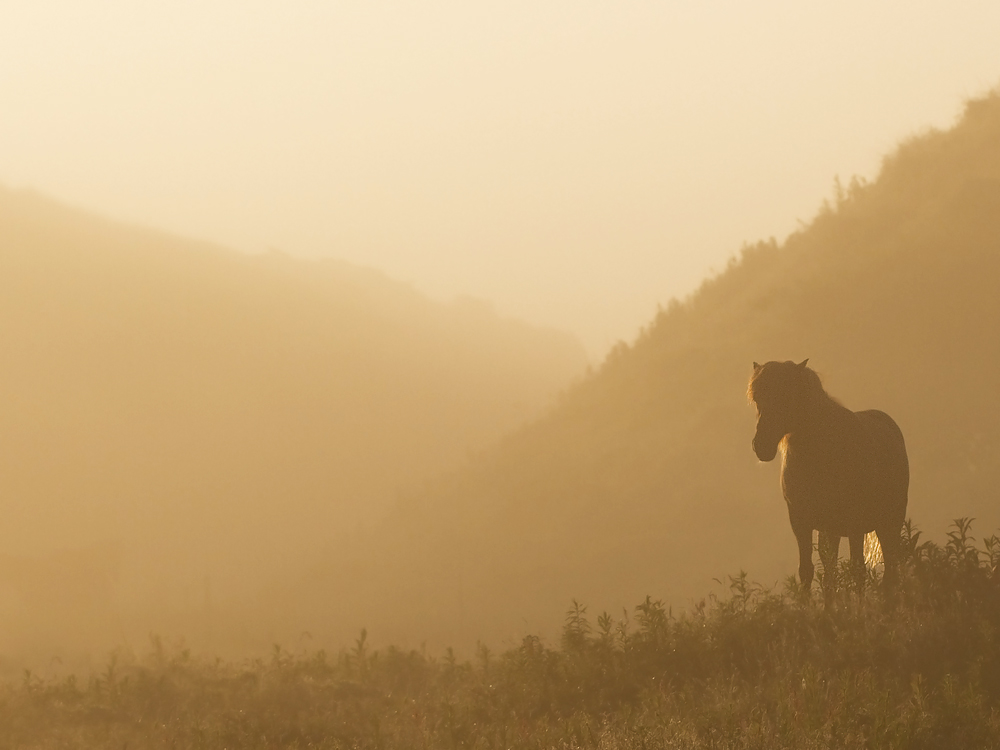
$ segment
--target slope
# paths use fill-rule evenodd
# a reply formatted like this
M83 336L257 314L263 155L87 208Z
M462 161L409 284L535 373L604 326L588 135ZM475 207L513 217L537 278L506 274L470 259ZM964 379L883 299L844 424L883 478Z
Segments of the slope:
M480 638L492 643L528 632L548 632L574 596L596 611L617 609L650 594L682 606L720 579L745 567L755 580L774 581L794 572L797 554L778 487L777 464L759 465L750 448L755 416L744 397L753 360L810 358L830 393L852 409L880 408L895 416L907 439L912 469L909 513L922 528L942 529L952 517L973 516L987 533L1000 525L996 486L1000 485L1000 286L1000 95L971 102L954 129L914 137L885 159L877 181L841 188L810 224L780 244L770 241L751 246L686 301L670 303L633 344L615 350L598 372L569 391L548 415L510 437L471 466L405 498L380 530L314 569L311 577L286 591L286 607L301 623L324 624L338 637L363 624L388 641L469 644ZM343 572L364 570L363 579Z

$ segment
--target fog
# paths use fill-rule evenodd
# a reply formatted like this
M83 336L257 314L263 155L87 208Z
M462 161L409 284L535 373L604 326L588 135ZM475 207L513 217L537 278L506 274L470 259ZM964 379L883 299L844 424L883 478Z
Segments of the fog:
M202 640L216 618L228 622L222 648L235 636L233 602L252 598L264 585L294 578L360 526L380 520L402 492L449 471L549 407L560 390L585 371L586 353L571 336L503 319L481 302L438 304L381 274L337 261L300 261L275 253L256 257L96 219L27 193L0 190L0 378L3 406L0 422L0 494L5 522L0 527L0 658L37 647L39 653L77 653L133 641L151 631Z
M752 458L745 382L750 361L807 357L851 408L884 407L897 417L912 451L911 513L933 536L953 517L974 516L994 530L1000 465L1000 411L990 395L1000 374L997 286L1000 227L1000 11L991 6L839 5L835 11L780 4L623 7L589 1L574 3L205 3L6 3L0 11L0 679L57 658L66 672L117 649L136 656L151 633L183 640L200 653L242 658L281 643L338 649L369 627L373 644L466 648L553 632L574 596L615 613L650 594L683 607L741 567L776 582L793 569L776 477Z
M377 268L444 301L460 293L488 299L503 313L579 335L595 362L619 339L631 340L661 304L688 292L748 241L784 236L812 216L837 175L874 177L882 155L908 134L951 124L964 99L993 87L1000 72L1000 11L994 3L842 3L827 8L782 2L696 4L580 2L461 3L457 2L221 2L129 3L118 0L73 2L5 2L0 11L0 184L29 187L104 215L254 252L273 247L295 256L334 257Z

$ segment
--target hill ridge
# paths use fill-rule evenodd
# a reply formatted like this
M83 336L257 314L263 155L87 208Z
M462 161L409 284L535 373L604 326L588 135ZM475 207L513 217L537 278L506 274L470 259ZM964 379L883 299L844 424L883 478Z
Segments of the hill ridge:
M909 513L922 524L939 529L954 515L972 515L994 529L1000 522L989 491L1000 479L1000 401L991 396L1000 377L1000 298L995 292L1000 264L1000 94L973 101L955 127L909 139L885 159L879 177L868 184L856 180L833 197L807 226L780 243L770 240L746 246L736 260L683 301L669 303L631 345L619 347L593 374L567 392L554 410L506 439L471 466L421 492L412 492L391 521L360 543L360 557L333 558L314 572L310 586L343 603L337 616L398 642L418 631L440 643L511 638L555 618L550 602L577 598L611 610L650 592L678 605L703 590L708 580L747 563L757 579L780 580L794 569L794 547L773 467L758 465L749 448L753 417L744 397L752 361L810 359L831 394L851 409L881 408L897 419L907 439L912 469ZM336 579L341 565L363 565L371 575L367 595ZM322 607L291 606L301 618L321 617Z

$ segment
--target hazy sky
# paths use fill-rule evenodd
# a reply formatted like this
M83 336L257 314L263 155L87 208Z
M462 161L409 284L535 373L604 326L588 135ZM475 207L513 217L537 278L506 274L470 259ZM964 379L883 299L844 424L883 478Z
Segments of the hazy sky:
M0 183L30 187L100 213L255 252L272 245L291 254L336 256L381 269L442 299L465 293L490 299L502 313L575 331L596 357L618 338L631 339L660 303L686 293L748 241L788 234L830 195L834 177L875 176L881 156L907 135L952 124L964 100L1000 84L1000 2L607 2L584 0L272 2L268 0L0 0Z

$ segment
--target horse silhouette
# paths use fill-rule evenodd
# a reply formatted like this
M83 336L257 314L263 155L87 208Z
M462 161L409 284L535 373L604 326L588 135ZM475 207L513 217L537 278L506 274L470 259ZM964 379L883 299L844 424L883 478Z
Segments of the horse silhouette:
M883 551L886 585L895 581L901 546L900 538L908 499L909 466L902 432L890 416L878 410L852 412L827 394L816 372L809 368L806 360L800 363L771 361L759 366L755 361L747 398L757 407L758 417L752 447L760 461L773 461L780 446L782 453L781 486L799 551L799 576L807 591L813 579L813 530L818 530L820 554L827 572L835 566L840 538L846 535L850 545L851 565L860 582L864 578L864 534L875 531ZM828 601L832 589L823 578Z

